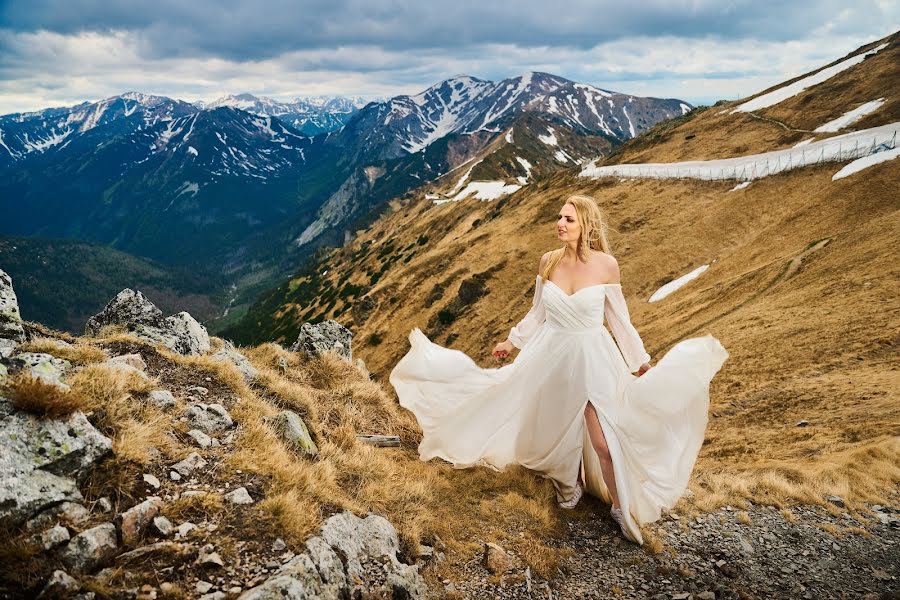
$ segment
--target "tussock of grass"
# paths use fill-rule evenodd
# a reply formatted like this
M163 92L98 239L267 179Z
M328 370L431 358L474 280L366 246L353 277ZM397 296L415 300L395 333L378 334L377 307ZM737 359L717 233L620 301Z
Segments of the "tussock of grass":
M46 353L69 361L74 364L87 364L106 360L110 357L104 350L84 340L78 340L71 346L60 345L56 343L56 339L51 337L38 337L20 344L17 351L24 352Z
M205 519L217 523L219 518L226 510L225 502L222 494L211 492L210 493L185 497L181 497L163 507L162 513L174 523L180 523L188 521L198 523Z
M824 499L828 495L837 495L843 498L848 507L858 508L863 502L891 504L883 494L883 481L900 481L900 464L896 461L900 453L900 437L879 439L834 453L828 462L814 462L760 461L732 469L713 468L704 463L697 470L698 491L692 503L702 510L711 510L726 505L738 505L746 499L780 508L795 503L821 505L831 510L836 508Z
M76 389L67 389L34 376L28 370L23 370L10 377L6 378L0 386L0 394L12 400L14 405L18 409L35 415L43 419L63 418L78 410L84 409L88 404L87 398Z
M19 585L20 589L27 589L39 583L44 576L41 558L44 552L39 545L29 541L32 534L29 532L0 529L0 581Z

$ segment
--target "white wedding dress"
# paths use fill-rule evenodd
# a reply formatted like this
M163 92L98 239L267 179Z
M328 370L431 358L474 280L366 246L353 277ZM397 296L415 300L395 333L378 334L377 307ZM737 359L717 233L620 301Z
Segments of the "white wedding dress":
M631 374L651 358L632 324L620 284L600 284L584 287L569 295L552 282L537 275L531 311L510 331L509 339L520 351L513 362L497 368L481 368L465 353L433 343L418 327L409 333L410 349L388 376L401 405L414 413L424 433L417 451L424 462L436 456L460 468L482 465L498 471L510 464L522 465L552 479L560 502L573 496L580 466L585 491L611 504L611 499L585 425L584 410L588 401L594 405L611 455L618 494L626 528L639 543L644 542L638 525L659 519L662 510L673 506L685 491L704 437L709 403L709 383L729 355L723 346L711 335L682 340L670 349L657 364L639 378ZM616 339L603 327L604 316Z

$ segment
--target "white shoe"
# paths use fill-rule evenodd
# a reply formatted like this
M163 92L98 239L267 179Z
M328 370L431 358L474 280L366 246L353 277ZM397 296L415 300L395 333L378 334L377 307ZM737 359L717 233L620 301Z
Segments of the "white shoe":
M610 513L614 520L618 523L623 534L628 540L638 544L638 541L630 534L626 525L624 521L624 516L621 508L617 508L611 507Z
M581 498L583 494L583 488L580 483L581 482L576 482L575 491L573 495L569 500L558 503L561 508L568 509L572 509L577 505Z

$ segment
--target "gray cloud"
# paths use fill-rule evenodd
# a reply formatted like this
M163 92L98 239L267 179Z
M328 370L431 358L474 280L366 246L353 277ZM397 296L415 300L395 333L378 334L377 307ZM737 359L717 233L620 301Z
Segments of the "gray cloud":
M780 0L648 0L641 2L575 0L562 4L540 0L498 3L481 0L457 0L438 4L426 1L368 0L309 1L274 0L262 1L159 0L136 7L132 0L87 1L83 0L31 0L27 2L6 2L0 14L0 27L19 33L42 29L63 34L124 30L134 33L141 42L141 55L146 58L191 57L218 57L234 61L263 60L295 50L329 47L370 45L393 50L432 48L455 49L462 46L492 43L532 47L549 46L588 49L600 43L627 37L671 35L690 38L714 35L725 39L749 37L776 41L802 38L818 28L837 27L856 32L880 27L887 12L898 12L891 4L870 0L857 2L851 12L843 0L784 2Z
M563 6L542 0L502 3L466 0L442 3L360 0L309 2L230 0L220 2L159 0L139 7L127 1L37 0L0 2L0 114L99 99L133 89L191 100L245 91L284 99L309 94L393 95L417 92L458 72L496 81L531 70L544 71L618 91L698 101L740 97L827 63L863 44L893 32L889 28L900 20L900 3L889 0L863 0L849 10L844 2L776 2L772 0L604 2L574 1Z

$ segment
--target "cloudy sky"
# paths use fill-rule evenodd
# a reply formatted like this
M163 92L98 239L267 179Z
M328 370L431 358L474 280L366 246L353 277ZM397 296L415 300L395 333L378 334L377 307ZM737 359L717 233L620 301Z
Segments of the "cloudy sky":
M248 92L285 100L304 95L352 95L368 97L413 94L458 73L495 81L530 71L544 71L611 90L640 95L684 99L696 104L743 97L834 60L862 45L895 32L900 22L900 0L815 1L749 0L695 0L691 1L523 0L496 3L483 0L191 0L126 1L122 0L0 0L0 114L95 100L133 90L191 100L211 100L230 93Z

